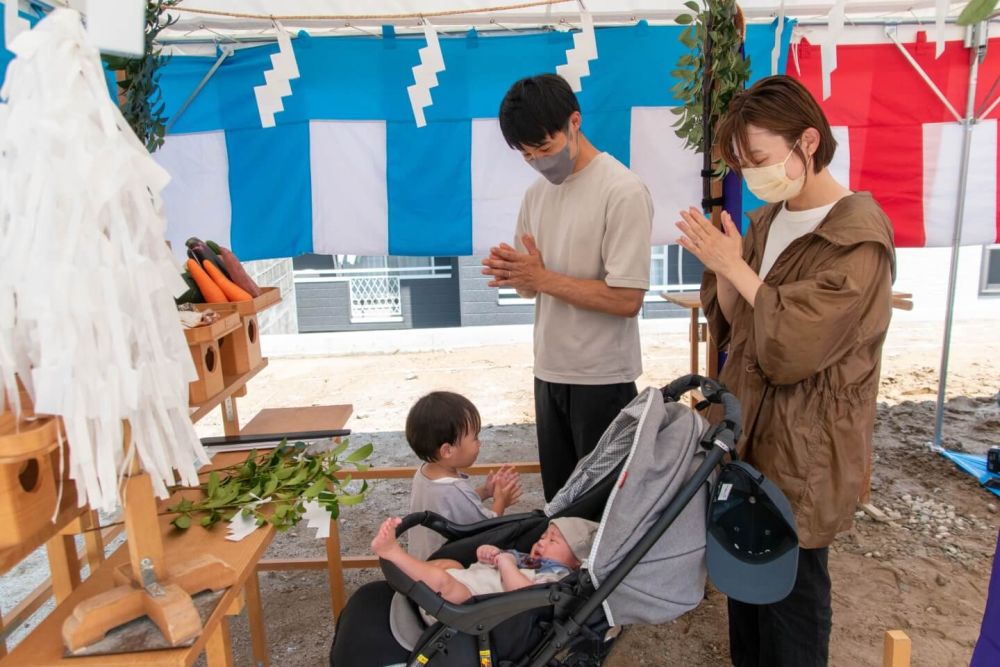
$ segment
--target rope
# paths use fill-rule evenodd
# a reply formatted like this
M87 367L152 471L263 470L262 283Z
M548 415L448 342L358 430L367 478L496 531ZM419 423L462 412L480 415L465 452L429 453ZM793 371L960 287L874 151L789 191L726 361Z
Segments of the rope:
M196 14L237 18L288 21L317 20L395 20L428 18L474 14L490 13L543 6L549 6L571 2L576 3L576 0L535 0L527 2L474 9L444 10L435 12L357 15L295 15L279 16L267 14L259 14L241 13L180 6L183 1L183 0L169 10Z

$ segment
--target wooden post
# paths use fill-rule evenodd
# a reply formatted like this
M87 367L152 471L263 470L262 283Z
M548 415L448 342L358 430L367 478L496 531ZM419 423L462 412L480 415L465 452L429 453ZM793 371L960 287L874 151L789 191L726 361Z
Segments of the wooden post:
M220 408L222 412L223 420L224 432L226 436L238 436L241 432L239 422L239 418L237 406L237 401L231 397L227 397L223 402Z
M911 659L911 641L904 631L898 630L890 630L885 632L884 647L883 667L910 667Z
M251 638L255 667L268 667L269 663L266 634L266 629L263 616L262 601L259 585L259 575L256 570L251 573L246 582L245 589L247 600L247 612Z
M162 582L167 578L167 571L164 561L163 547L159 524L156 519L158 512L157 505L149 476L145 472L129 476L125 489L125 524L127 536L127 545L129 549L132 579L139 586L143 585L143 563L148 560L148 564L152 566L156 580Z
M103 537L100 529L99 518L96 511L90 510L81 517L81 528L83 532L85 547L86 561L88 564L91 575L105 559Z
M62 603L80 583L80 564L73 536L69 535L55 535L46 545L52 578L53 592L57 603Z
M326 541L329 583L331 595L331 604L333 616L335 621L346 604L346 595L343 578L343 567L339 534L339 525L337 521L333 520L330 527L330 534Z

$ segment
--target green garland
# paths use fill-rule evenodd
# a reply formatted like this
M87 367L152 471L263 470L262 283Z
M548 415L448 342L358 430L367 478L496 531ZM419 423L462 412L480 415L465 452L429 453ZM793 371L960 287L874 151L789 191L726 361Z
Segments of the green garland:
M994 13L998 0L971 0L962 11L958 18L957 23L963 26L968 26L983 21L988 20Z
M164 20L163 15L166 10L178 4L181 0L147 0L145 16L145 55L140 58L128 58L117 56L104 56L104 60L111 70L124 73L124 78L117 83L123 98L121 109L126 120L139 139L143 142L150 154L163 145L165 132L164 104L159 86L159 70L168 60L154 41L161 31L177 21L177 17L168 17Z
M744 88L750 74L750 61L739 53L743 36L737 21L738 11L735 0L705 0L703 5L691 0L684 5L693 12L677 16L677 24L688 26L681 33L680 40L691 52L680 57L671 75L680 80L672 89L673 96L683 103L672 111L680 116L674 125L676 135L685 141L685 146L703 154L712 150L712 141L706 142L705 101L706 81L712 86L709 91L710 104L707 127L710 140L711 135L734 95ZM721 177L725 172L724 165L716 165L716 178Z

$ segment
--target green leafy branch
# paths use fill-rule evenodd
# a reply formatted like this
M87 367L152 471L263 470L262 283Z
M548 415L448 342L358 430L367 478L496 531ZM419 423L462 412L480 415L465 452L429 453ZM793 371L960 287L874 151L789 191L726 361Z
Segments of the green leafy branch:
M968 26L991 18L997 6L998 0L972 0L966 6L960 14L957 20L958 25Z
M155 152L164 142L166 120L163 114L165 108L159 83L159 69L168 61L155 41L160 32L178 20L177 16L164 16L164 12L177 4L182 0L147 0L145 15L145 45L143 58L129 58L117 56L103 56L110 70L124 73L118 84L122 98L121 110L129 125L150 153Z
M310 454L302 441L291 445L284 441L271 452L259 453L253 450L244 462L212 471L205 482L194 488L202 492L203 497L197 500L186 497L168 509L168 513L178 514L171 522L178 529L188 529L196 519L203 527L210 528L220 521L229 521L239 512L255 517L258 525L271 524L281 532L299 523L306 511L305 504L315 500L336 519L339 515L340 507L358 504L364 499L369 488L363 479L359 488L351 490L351 475L337 476L346 464L355 470L364 471L370 468L365 462L373 453L373 445L369 443L359 447L340 459L350 445L347 438L331 450ZM260 502L268 499L267 505Z
M691 51L679 57L676 68L670 74L679 81L672 87L672 94L683 103L671 111L680 117L673 125L676 135L685 141L685 146L703 154L711 151L712 145L705 146L705 114L708 113L708 126L710 131L714 130L734 95L744 87L750 76L750 61L739 52L743 37L735 0L703 0L703 4L690 0L683 4L692 12L680 14L676 20L678 24L687 26L678 39ZM705 108L706 79L709 83L710 109ZM724 169L717 169L717 178L724 174Z

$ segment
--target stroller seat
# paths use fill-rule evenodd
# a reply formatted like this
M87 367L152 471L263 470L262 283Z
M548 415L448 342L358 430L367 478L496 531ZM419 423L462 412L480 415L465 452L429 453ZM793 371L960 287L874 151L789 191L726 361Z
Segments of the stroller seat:
M449 558L468 566L476 560L475 550L484 543L527 552L555 517L572 516L600 521L590 554L579 569L559 581L499 594L478 596L460 606L447 602L423 583L412 580L390 562L380 561L386 581L367 584L355 593L340 616L330 655L330 667L386 667L397 664L454 667L478 664L485 667L596 667L605 661L618 628L636 623L665 623L696 607L704 597L706 525L710 477L725 453L731 450L739 432L740 408L735 398L713 381L697 376L686 376L661 389L647 388L619 413L591 454L580 461L569 481L543 510L496 518L468 525L457 525L429 511L407 515L397 530L397 536L416 525L427 526L448 540L431 558ZM678 401L685 392L699 386L707 400L725 406L724 419L714 427ZM416 608L420 607L438 622L426 628Z

